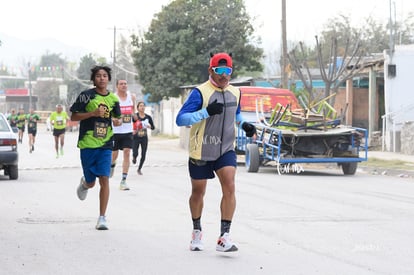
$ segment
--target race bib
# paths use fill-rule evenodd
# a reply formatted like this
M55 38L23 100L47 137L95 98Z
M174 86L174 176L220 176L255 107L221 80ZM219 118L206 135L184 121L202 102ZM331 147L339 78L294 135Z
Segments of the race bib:
M140 131L139 129L137 133L139 137L142 137L146 135L146 131L142 129L140 129Z
M125 123L130 123L131 121L131 114L126 114L122 116L122 122Z
M30 122L28 126L30 128L32 128L36 125L34 123Z
M95 122L94 130L93 135L96 138L105 138L107 134L108 130L108 123L102 122Z
M63 121L62 120L58 120L57 122L56 120L56 125L58 126L62 126L63 125Z

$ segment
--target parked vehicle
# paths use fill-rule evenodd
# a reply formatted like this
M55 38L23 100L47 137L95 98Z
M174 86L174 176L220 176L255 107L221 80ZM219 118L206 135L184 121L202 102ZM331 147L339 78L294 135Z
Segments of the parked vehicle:
M241 87L241 108L244 118L255 124L257 131L256 139L247 138L243 130L237 129L236 150L239 154L245 154L245 161L248 172L257 172L260 165L266 165L270 163L275 163L277 167L286 170L298 163L336 163L342 168L344 175L351 175L355 174L358 162L367 161L368 134L366 129L358 128L342 125L342 119L327 101L326 99L321 100L310 106L300 106L296 97L291 91L284 89L256 87Z
M270 117L273 109L278 103L284 106L290 104L292 110L300 108L298 101L295 95L291 90L271 87L244 86L240 86L241 95L240 104L242 114L245 119L251 122L259 122L263 119L262 115ZM260 103L263 113L261 114L257 113L258 109L258 103Z
M18 145L17 128L12 128L9 124L5 116L0 113L0 170L4 170L4 175L9 176L9 179L13 180L18 179L18 152L17 147Z

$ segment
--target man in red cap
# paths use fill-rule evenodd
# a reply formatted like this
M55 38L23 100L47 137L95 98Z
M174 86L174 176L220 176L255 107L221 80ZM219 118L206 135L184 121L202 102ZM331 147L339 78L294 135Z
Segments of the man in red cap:
M209 80L193 89L177 115L175 123L179 126L191 126L189 152L189 173L191 178L192 190L189 202L193 225L192 239L190 243L190 251L203 251L201 218L207 182L207 179L213 179L217 174L222 188L222 198L220 206L221 214L221 231L216 246L216 250L222 252L231 252L239 250L229 237L230 228L236 205L235 190L235 177L237 162L234 146L235 136L234 123L242 127L248 137L252 137L256 132L255 126L244 121L240 113L240 90L229 83L233 70L232 55L225 53L211 54L209 71Z

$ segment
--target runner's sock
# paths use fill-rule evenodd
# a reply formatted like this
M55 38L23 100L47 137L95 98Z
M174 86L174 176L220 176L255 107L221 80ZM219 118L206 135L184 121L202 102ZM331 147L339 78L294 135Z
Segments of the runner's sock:
M193 223L193 229L196 230L200 230L200 231L202 230L201 225L201 217L199 217L195 219L194 218L192 219Z
M122 180L126 180L127 176L127 173L122 173Z
M224 233L228 233L230 232L231 222L230 220L221 220L221 236L225 235L224 234Z

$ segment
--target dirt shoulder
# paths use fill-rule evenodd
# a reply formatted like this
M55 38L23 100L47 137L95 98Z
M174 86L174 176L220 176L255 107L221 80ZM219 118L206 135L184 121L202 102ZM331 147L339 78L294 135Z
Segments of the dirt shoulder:
M394 159L387 160L374 157L368 157L368 161L362 162L358 165L360 168L372 174L385 175L393 176L406 177L414 178L414 163L409 161Z

